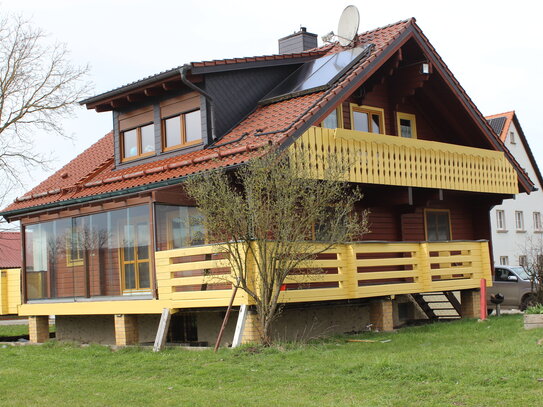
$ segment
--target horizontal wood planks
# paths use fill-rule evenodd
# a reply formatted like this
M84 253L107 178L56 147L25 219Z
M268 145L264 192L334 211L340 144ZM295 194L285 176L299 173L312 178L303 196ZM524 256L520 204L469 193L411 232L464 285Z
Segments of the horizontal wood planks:
M482 277L491 282L490 259L487 241L452 241L448 242L365 242L341 245L330 249L317 259L309 262L286 279L278 301L283 303L350 299L400 294L478 288ZM173 277L183 271L223 269L230 263L221 252L220 246L209 245L161 252L156 252L157 278L159 300L170 301L174 308L227 306L232 294L232 287L223 284L233 280L230 275L214 275L210 273L195 276L188 273L186 277ZM240 289L233 304L249 304L249 298ZM192 287L200 285L200 291L179 291L180 287ZM222 284L223 289L207 289L212 284ZM176 259L192 259L196 261L176 262ZM201 260L204 254L208 260Z
M325 176L330 157L334 156L342 162L350 163L350 169L345 178L351 182L387 185L419 187L479 192L517 194L518 190L517 174L502 152L424 140L411 139L342 129L329 129L311 126L290 148L292 161L297 170L310 176L321 179Z

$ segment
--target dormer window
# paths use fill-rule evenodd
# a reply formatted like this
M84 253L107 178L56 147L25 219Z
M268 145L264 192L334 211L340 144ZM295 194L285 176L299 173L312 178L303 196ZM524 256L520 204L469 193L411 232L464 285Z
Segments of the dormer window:
M154 127L153 123L151 123L128 130L123 131L121 134L121 138L123 157L123 161L149 156L154 154L155 149L154 132Z
M169 118L163 119L163 147L164 151L168 151L174 149L199 143L202 139L201 120L200 110L194 110L194 111L183 113Z

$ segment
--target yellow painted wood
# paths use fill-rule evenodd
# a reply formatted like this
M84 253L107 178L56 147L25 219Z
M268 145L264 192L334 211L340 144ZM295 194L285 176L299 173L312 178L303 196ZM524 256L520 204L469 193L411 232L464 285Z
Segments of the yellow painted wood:
M160 314L164 308L175 308L170 301L150 300L125 300L121 301L92 301L86 302L44 303L22 304L19 309L19 315L24 316L57 315L100 315L123 314Z
M9 314L13 315L17 314L22 301L21 292L21 281L20 276L21 272L20 269L6 269L4 270L0 270L0 315L7 315Z
M290 275L285 283L301 283L301 289L282 291L280 302L302 302L335 300L448 290L479 288L481 276L486 276L490 282L490 256L487 242L461 242L441 243L365 242L341 245L328 249L327 253L337 253L337 259L327 260L316 260L308 263L314 268L336 267L339 274ZM44 302L20 305L20 275L19 270L7 271L3 270L0 274L0 309L2 313L15 311L24 316L33 315L148 314L160 314L163 308L176 309L187 308L224 307L228 305L234 289L197 291L177 291L176 287L220 283L233 276L193 276L172 278L172 270L177 266L187 269L223 264L225 260L214 260L194 262L198 267L190 266L191 263L172 264L172 259L178 257L217 253L220 246L209 245L190 248L156 252L158 300L89 301L83 302L50 303ZM359 274L356 269L362 265L369 266L412 266L413 270L363 272ZM404 278L415 278L413 283L359 285L359 281ZM327 288L304 288L303 284L312 282L338 282L339 287ZM239 289L233 305L252 304L251 299ZM248 259L249 269L254 278L253 285L258 286L253 260ZM376 259L356 259L357 253L371 253ZM389 253L408 253L410 257L388 258ZM429 264L441 264L441 268L431 269ZM461 256L451 256L450 252L462 252ZM430 253L438 253L437 257L430 257Z
M502 152L424 140L403 138L343 129L328 129L317 127L312 127L290 147L295 153L295 159L303 157L309 167L311 176L323 179L327 161L331 154L336 154L339 159L353 164L348 176L348 181L389 185L398 185L480 192L518 194L518 185L516 172ZM294 163L296 169L302 164Z

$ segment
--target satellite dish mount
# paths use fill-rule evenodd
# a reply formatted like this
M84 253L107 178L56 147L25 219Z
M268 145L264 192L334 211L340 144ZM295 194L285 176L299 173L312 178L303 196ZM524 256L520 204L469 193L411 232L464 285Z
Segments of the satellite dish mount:
M359 12L356 6L352 5L348 5L343 11L338 24L338 35L337 33L338 40L341 46L346 46L351 45L356 38L359 26L360 20Z

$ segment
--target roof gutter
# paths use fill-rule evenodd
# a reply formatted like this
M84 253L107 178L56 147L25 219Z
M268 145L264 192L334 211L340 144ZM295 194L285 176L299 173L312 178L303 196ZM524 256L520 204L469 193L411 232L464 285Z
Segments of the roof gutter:
M0 212L0 216L4 217L10 223L9 217L13 217L19 215L31 215L42 212L49 209L55 209L60 207L64 208L68 206L78 205L89 202L95 202L107 200L112 198L123 197L135 194L178 184L180 184L188 178L195 174L190 174L183 176L150 184L140 186L118 191L114 191L106 193L79 198L63 201L59 201L47 204L15 210L3 212ZM224 167L222 168L231 170L241 166L244 163L239 163Z
M56 202L42 205L4 212L0 212L0 216L3 216L6 220L10 221L8 218L20 215L31 215L49 209L57 208L61 206L64 207L72 205L77 205L91 201L95 202L97 201L110 199L116 197L126 196L162 187L181 183L188 176L183 176L183 177L162 181L158 183L144 185L123 190L110 192L102 194ZM29 209L33 209L30 213Z
M190 88L199 93L206 98L207 102L209 102L210 114L211 139L210 141L208 136L208 144L209 144L216 139L215 130L215 113L214 102L212 96L199 87L195 85L187 79L186 74L189 69L191 69L191 65L183 65L179 70L181 77L182 82Z

